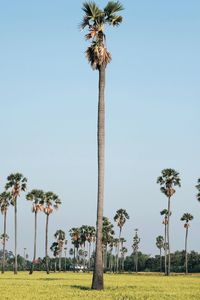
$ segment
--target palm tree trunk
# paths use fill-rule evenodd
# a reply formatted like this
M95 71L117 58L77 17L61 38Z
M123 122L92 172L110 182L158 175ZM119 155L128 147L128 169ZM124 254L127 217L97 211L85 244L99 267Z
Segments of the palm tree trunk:
M119 257L120 243L121 234L122 228L120 227L119 237L119 241L117 247L117 255L116 268L116 272L119 272Z
M164 240L165 238L164 242L165 248L164 247L165 255L165 275L167 275L167 247L166 242L167 244L167 238L166 240L167 236L167 224L165 224L165 235ZM165 220L166 222L166 219Z
M29 274L32 274L34 270L34 266L36 258L36 248L37 244L36 246L37 236L37 211L35 211L35 217L34 232L34 250L33 259L30 272Z
M6 237L6 224L7 212L5 209L4 216L4 231L3 246L3 253L2 268L2 275L5 271L5 251Z
M169 227L170 223L170 196L168 199L168 219L167 228L167 232L168 248L168 261L167 276L171 275L170 274L170 267L171 263L170 252L170 238L169 240L170 235L169 231L170 225Z
M75 244L74 247L74 273L75 271L75 261L76 259L75 260L76 255L75 250L76 252L75 248Z
M48 275L49 273L49 264L48 249L48 226L49 218L49 214L47 214L46 217L46 231L45 244L45 248L46 264L46 271Z
M62 252L62 248L61 251L59 253L59 272L61 272L61 264Z
M185 274L188 274L188 260L187 249L187 245L188 231L188 227L186 227L186 231L185 242Z
M88 265L89 271L90 269L91 261L90 263L91 257L91 242L89 242L89 249L88 253L89 257L88 259L89 261Z
M162 249L160 247L160 272L162 272Z
M99 89L98 112L98 184L97 207L97 218L96 246L95 259L92 284L92 289L101 290L104 288L103 277L103 272L102 249L102 238L103 216L104 194L104 176L105 154L105 106L104 101L105 79L105 66L103 65L99 67Z
M14 216L15 232L15 254L14 269L14 274L17 274L17 197L15 197L14 206Z

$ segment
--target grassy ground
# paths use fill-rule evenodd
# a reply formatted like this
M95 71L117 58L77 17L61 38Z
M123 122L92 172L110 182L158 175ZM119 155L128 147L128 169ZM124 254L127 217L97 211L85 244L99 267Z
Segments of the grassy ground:
M64 299L69 300L91 300L149 300L147 299L156 300L172 300L200 300L200 275L195 275L184 276L182 275L169 277L154 275L136 275L128 274L120 275L112 274L114 275L106 274L105 277L105 290L100 292L90 290L91 282L91 274L86 274L60 273L47 275L39 272L32 275L22 272L17 275L10 273L0 274L0 299L3 300L9 299L22 300L48 300L55 299L60 300Z

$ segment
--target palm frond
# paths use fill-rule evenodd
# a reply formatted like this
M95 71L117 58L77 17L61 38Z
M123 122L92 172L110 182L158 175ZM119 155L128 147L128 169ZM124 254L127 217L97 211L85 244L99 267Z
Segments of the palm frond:
M103 15L103 11L97 6L95 2L88 1L90 2L84 2L83 5L82 9L85 13L85 14L89 21L90 20L94 20L98 18Z
M110 15L123 10L124 9L122 4L118 1L114 2L115 1L109 1L105 8L104 9L105 14L108 16L110 16Z

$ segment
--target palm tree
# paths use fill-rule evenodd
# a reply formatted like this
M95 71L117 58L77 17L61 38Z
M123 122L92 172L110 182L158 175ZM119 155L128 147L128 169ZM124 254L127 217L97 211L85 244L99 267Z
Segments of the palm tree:
M117 222L117 226L118 226L120 230L119 231L119 239L120 241L122 230L122 229L127 219L129 219L129 216L125 209L118 209L116 212L115 216L114 217L114 221ZM116 267L116 271L118 272L119 266L119 255L120 247L120 243L117 245L119 245L117 251Z
M171 266L170 259L170 235L169 231L170 225L170 212L171 214L170 205L170 201L172 196L174 195L175 191L174 187L176 186L180 187L181 185L181 181L179 175L179 173L173 169L169 169L171 168L162 170L161 174L162 175L157 178L157 183L161 185L161 189L160 187L161 192L165 194L166 197L167 195L168 201L168 215L167 234L168 254L168 262L167 275L170 275L170 264Z
M156 239L156 245L159 250L160 250L160 272L162 272L162 251L163 247L165 250L165 245L163 236L159 235Z
M88 246L89 244L88 255L88 267L90 270L91 262L91 245L95 236L96 230L95 231L95 227L91 226L88 226L87 238Z
M46 271L48 275L49 273L49 265L48 248L48 231L49 217L53 212L55 208L56 211L59 207L61 203L61 201L57 195L52 192L46 192L48 193L44 193L44 206L43 210L46 215L46 226L45 243L45 249L46 267Z
M3 213L4 219L4 232L2 236L3 251L2 268L2 273L6 272L5 271L5 250L7 238L8 236L6 232L7 218L7 212L9 207L11 203L11 198L12 200L11 194L7 192L4 192L0 194L0 208L2 215Z
M59 272L61 272L61 264L62 252L65 241L65 232L62 230L57 230L55 234L54 235L54 236L57 240L58 245L59 249Z
M14 218L15 236L15 255L14 270L14 274L17 274L17 199L20 195L21 191L25 191L27 186L27 180L23 175L19 173L14 173L16 174L12 174L7 177L7 182L5 188L7 191L8 189L11 194L12 198L11 203L14 207Z
M74 258L74 273L75 271L75 265L78 261L78 250L80 246L81 242L81 237L80 228L76 227L74 227L69 230L69 231L72 242L72 243L74 246L74 252L73 250Z
M122 269L121 267L122 272L124 272L124 264L125 256L128 251L128 249L126 247L122 246L120 251L121 253L121 260L122 260L121 265Z
M102 237L103 215L104 193L104 167L105 161L104 157L105 147L105 106L104 101L105 79L105 70L107 65L111 60L111 54L107 51L106 44L106 39L104 31L106 25L117 26L122 22L122 17L116 14L123 9L122 5L118 2L109 1L105 8L102 10L93 2L83 2L83 7L84 15L82 23L80 24L80 28L83 29L88 28L89 32L85 36L87 40L92 40L91 44L86 51L86 55L89 62L94 70L98 70L99 74L99 85L98 108L98 185L97 208L97 229L96 236L97 234L96 244L95 263L92 284L92 289L100 290L103 289L103 272L102 247Z
M32 274L34 269L34 265L36 260L37 242L37 216L39 211L43 211L44 199L44 192L41 190L34 189L26 195L26 199L29 201L32 201L32 211L34 214L34 249L33 260L31 266L30 273L28 274Z
M58 242L53 242L50 248L50 249L53 253L54 259L54 271L55 273L57 268L56 265L56 259L59 254L59 250L60 251Z
M107 248L109 243L113 238L114 232L113 227L114 227L112 223L111 223L107 217L103 217L103 227L102 232L103 230L102 237L102 241L103 245L102 249L104 265L104 270L106 273L107 267Z
M162 217L164 214L164 218L162 223L163 223L165 227L164 234L164 244L165 260L165 275L167 275L167 252L168 248L167 237L167 232L168 216L168 211L167 209L163 209L160 213ZM171 213L170 214L171 216Z
M188 234L188 230L190 225L189 226L189 221L192 221L194 217L189 213L184 213L180 220L183 221L185 221L184 228L186 229L185 242L185 274L188 274L188 262L187 247Z
M134 259L135 257L134 261L135 259L135 271L137 274L138 270L138 254L140 239L138 235L138 229L135 229L135 234L133 238L133 246L132 244Z

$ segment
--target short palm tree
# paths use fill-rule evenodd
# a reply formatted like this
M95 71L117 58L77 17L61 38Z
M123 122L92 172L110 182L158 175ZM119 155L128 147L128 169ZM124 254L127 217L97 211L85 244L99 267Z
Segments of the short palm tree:
M167 252L168 248L167 237L167 232L168 216L168 210L166 209L164 209L160 212L161 216L164 216L163 222L161 223L163 223L165 228L164 231L164 245L165 261L165 275L167 275Z
M129 219L129 216L126 210L124 209L118 209L116 212L115 217L114 215L114 220L117 224L117 225L119 228L119 241L121 237L122 229L127 219ZM116 266L117 270L116 270L118 273L119 265L119 255L120 247L120 243L119 243L117 251L117 257L116 264L117 262Z
M14 218L15 236L15 249L14 254L15 252L14 270L14 274L17 274L17 250L17 198L20 196L21 192L26 190L27 184L27 180L23 175L19 173L14 173L16 174L10 174L7 178L7 182L5 188L7 190L11 193L12 199L11 203L14 205Z
M160 272L162 272L162 250L165 246L164 247L164 243L165 245L163 236L159 235L156 239L156 245L157 247L160 251Z
M49 273L49 264L48 247L48 231L49 217L53 212L53 211L58 209L61 204L61 201L57 195L52 192L47 192L45 193L44 194L44 198L43 211L46 215L46 224L45 241L45 253L46 267L46 271L48 275Z
M127 254L128 250L127 248L123 246L120 251L121 253L121 260L122 258L121 267L122 265L121 269L123 273L124 271L124 265L125 255Z
M37 218L38 212L43 211L44 199L44 192L41 190L34 189L26 195L26 198L27 200L32 202L32 211L34 214L34 249L33 260L31 265L30 274L32 274L34 269L34 265L36 260L37 242Z
M192 221L194 217L189 213L184 213L180 220L185 222L184 227L186 229L185 240L185 273L188 274L188 261L187 246L188 237L188 233L189 225L190 227L189 221Z
M2 268L2 273L6 272L5 271L5 253L7 237L6 227L7 223L7 212L9 207L11 203L12 198L11 194L7 192L4 192L0 194L0 208L2 215L3 213L4 219L4 232L2 236L3 251Z
M114 232L113 227L114 227L113 225L107 217L103 217L103 219L102 240L103 245L102 250L103 255L104 271L108 270L107 269L107 248L109 243L113 238Z
M53 242L50 248L50 249L53 253L54 259L54 272L56 272L57 268L56 261L59 254L59 246L58 242Z
M65 242L65 233L64 231L60 229L59 231L58 229L54 235L55 239L56 238L58 244L59 250L59 272L61 272L61 265L62 253Z
M168 198L168 216L167 231L167 235L168 255L168 262L167 275L170 275L170 267L171 263L170 256L170 235L169 231L170 225L170 215L171 211L170 206L171 203L170 202L171 198L174 194L176 192L174 188L176 186L180 187L181 185L181 181L179 175L179 173L173 169L169 168L170 169L166 169L162 170L161 174L162 175L157 178L157 183L161 185L160 191Z
M96 232L95 227L93 226L88 226L87 238L88 246L89 244L88 255L88 267L90 270L91 262L91 245L95 236Z
M103 274L102 245L103 208L104 198L104 167L105 161L104 157L105 149L105 106L104 101L105 79L105 72L107 64L111 61L111 56L106 47L105 25L118 26L122 21L122 17L116 14L123 9L122 5L118 2L109 1L105 8L102 10L93 2L89 1L83 3L83 7L84 15L82 23L80 25L81 29L87 28L89 32L85 35L86 40L92 40L91 44L86 51L86 55L89 62L94 70L98 70L99 74L99 85L98 118L98 185L97 208L97 232L95 260L92 285L92 289L100 290L103 289Z
M69 231L72 242L72 243L74 246L74 252L73 250L74 258L74 273L75 271L75 265L78 260L78 250L80 246L81 242L81 235L80 228L76 227L74 227L69 230Z
M138 254L140 239L138 235L138 229L135 229L135 234L133 238L133 246L132 244L134 258L135 264L135 271L137 274L138 270Z

